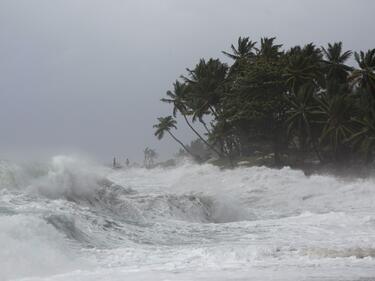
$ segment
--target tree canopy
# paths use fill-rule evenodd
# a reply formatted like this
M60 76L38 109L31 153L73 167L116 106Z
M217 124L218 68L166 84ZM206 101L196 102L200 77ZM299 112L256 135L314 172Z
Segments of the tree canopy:
M173 117L179 112L192 130L217 156L233 158L253 155L257 153L273 155L275 165L290 164L291 159L298 161L315 160L338 163L361 162L372 163L375 145L375 49L357 52L345 49L342 42L334 42L320 48L313 43L294 46L285 50L275 37L259 39L259 43L247 37L239 37L237 43L230 46L231 51L223 51L224 55L232 59L233 63L229 65L213 58L199 60L193 69L189 69L173 84L173 88L162 101L171 104ZM160 139L164 133L177 128L176 120L170 116L165 119L159 119L156 134ZM353 53L357 66L350 66L348 62ZM205 134L198 132L197 123L204 126Z

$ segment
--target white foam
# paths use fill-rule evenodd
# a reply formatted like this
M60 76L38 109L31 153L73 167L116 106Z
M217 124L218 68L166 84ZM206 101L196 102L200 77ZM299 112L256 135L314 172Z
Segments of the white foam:
M200 165L184 162L173 168L110 170L83 160L61 156L53 159L44 172L24 181L17 180L18 189L6 188L0 195L0 246L8 251L0 253L0 263L6 264L8 269L0 271L1 278L23 277L27 280L240 280L353 280L375 277L375 182L373 178L345 180L323 175L306 177L302 172L286 168L278 170L263 167L241 168L223 170L208 164ZM106 176L120 186L100 184ZM12 169L14 175L23 174L22 170ZM81 264L81 260L88 260L90 268ZM35 253L40 253L42 257L34 258ZM7 181L7 187L15 182Z
M76 266L74 263L74 256L69 252L69 248L63 236L57 232L55 228L44 221L33 216L23 215L15 215L11 216L0 216L0 262L1 266L0 275L0 280L8 280L12 278L30 276L44 276L74 269Z
M100 188L99 182L105 177L105 169L83 160L67 156L57 156L53 158L45 175L37 178L27 187L30 192L38 192L48 197L53 199L65 197L74 198L78 197L79 198L86 197L91 195Z

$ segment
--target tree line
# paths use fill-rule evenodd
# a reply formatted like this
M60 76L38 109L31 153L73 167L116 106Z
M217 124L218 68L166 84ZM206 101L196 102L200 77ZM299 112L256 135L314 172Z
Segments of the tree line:
M235 45L231 45L231 51L222 53L233 61L230 65L214 58L202 59L191 69L187 68L186 73L174 82L172 88L161 101L172 105L172 115L158 118L158 123L154 125L156 136L160 139L167 133L198 161L200 156L193 154L173 132L177 127L176 116L180 114L193 133L208 147L213 155L231 160L256 154L272 155L274 165L295 164L302 163L307 160L314 160L323 163L370 163L374 161L375 139L375 49L357 52L344 49L341 41L320 48L312 43L283 50L283 44L276 44L276 38L261 38L259 44L247 37L240 37ZM202 134L197 129L197 124L206 131ZM355 67L348 63L353 55Z

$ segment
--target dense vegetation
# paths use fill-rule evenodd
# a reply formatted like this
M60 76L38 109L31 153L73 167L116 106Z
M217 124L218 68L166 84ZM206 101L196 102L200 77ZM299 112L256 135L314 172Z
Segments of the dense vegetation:
M256 155L272 155L274 165L305 163L308 160L323 163L372 163L375 147L375 49L364 52L354 52L355 67L348 65L353 51L344 50L341 42L330 44L325 47L318 47L312 43L284 50L281 44L275 44L275 38L262 38L259 44L241 36L236 45L231 45L231 52L222 52L234 62L230 66L217 59L201 59L193 69L187 69L187 73L174 83L172 91L168 91L162 101L171 104L173 108L172 115L158 118L159 123L155 125L156 131L155 135L161 139L166 131L190 153L194 154L170 131L177 128L175 117L180 114L194 133L211 151L212 155L231 160ZM205 130L204 134L199 133L196 127L197 123ZM199 159L198 154L192 156Z

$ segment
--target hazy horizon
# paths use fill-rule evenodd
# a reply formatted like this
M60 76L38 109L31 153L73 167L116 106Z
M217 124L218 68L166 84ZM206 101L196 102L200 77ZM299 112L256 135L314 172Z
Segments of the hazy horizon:
M3 0L0 4L0 122L0 158L14 158L37 157L63 153L83 153L108 163L114 155L128 158L132 161L141 159L143 149L147 146L155 149L164 160L180 148L168 137L159 142L153 135L153 125L157 117L171 114L170 107L159 102L176 78L201 58L217 57L227 62L220 51L229 49L239 36L247 36L257 41L264 36L274 36L286 47L313 42L321 46L334 41L343 41L345 49L366 50L375 46L375 39L372 35L374 1L283 1L282 7L279 1L240 1L233 2L223 1L143 1L72 1L19 1ZM180 121L181 128L176 134L187 143L196 138Z

